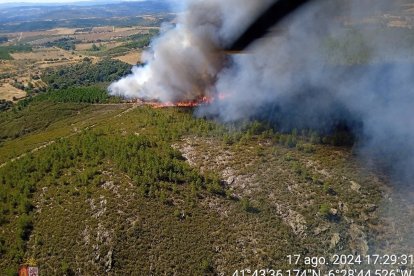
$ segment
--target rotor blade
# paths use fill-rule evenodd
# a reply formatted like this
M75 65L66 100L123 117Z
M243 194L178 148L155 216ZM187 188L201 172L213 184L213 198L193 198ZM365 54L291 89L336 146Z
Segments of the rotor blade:
M263 37L268 31L271 27L277 24L286 17L303 5L312 0L278 0L271 6L252 23L244 32L241 36L228 47L227 46L225 50L229 52L239 52L243 50L249 46L252 42L259 38Z

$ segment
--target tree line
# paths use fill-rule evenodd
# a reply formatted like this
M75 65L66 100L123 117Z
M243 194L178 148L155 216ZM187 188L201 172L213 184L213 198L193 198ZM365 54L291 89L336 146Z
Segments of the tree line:
M52 68L45 70L41 78L46 82L51 89L66 89L75 86L86 86L104 82L112 82L130 73L131 65L125 63L117 60L105 59L95 64L93 64L90 60L86 60L81 63L71 66L59 68L58 69Z

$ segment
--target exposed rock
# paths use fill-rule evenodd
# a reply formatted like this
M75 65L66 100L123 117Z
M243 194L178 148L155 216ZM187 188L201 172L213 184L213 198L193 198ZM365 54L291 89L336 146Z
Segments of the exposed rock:
M85 245L89 245L90 241L90 237L89 228L87 225L84 230L83 229L82 234Z
M342 212L340 213L345 213L349 211L349 210L346 204L342 202L339 202L338 205L338 209Z
M360 192L361 185L354 181L350 181L351 185L351 189L355 191L356 192Z
M349 231L349 234L351 238L350 244L350 248L355 252L353 253L359 254L366 255L369 249L368 243L367 243L366 239L366 235L359 226L355 224L351 224Z
M334 216L337 216L338 214L338 209L332 208L330 210L330 214Z
M369 204L365 205L365 208L367 212L374 212L378 207L377 205L373 204Z
M293 210L276 203L277 212L285 223L290 226L295 234L302 237L306 236L306 232L305 231L307 230L306 221L304 217L300 214Z
M112 268L113 259L112 258L113 253L112 248L111 251L110 249L105 257L105 268L106 272L109 272Z
M328 225L321 225L319 226L314 230L314 234L317 235L318 235L329 230L330 226Z
M338 233L334 233L331 239L330 244L330 248L332 249L336 247L339 243L341 239L340 236L340 234Z

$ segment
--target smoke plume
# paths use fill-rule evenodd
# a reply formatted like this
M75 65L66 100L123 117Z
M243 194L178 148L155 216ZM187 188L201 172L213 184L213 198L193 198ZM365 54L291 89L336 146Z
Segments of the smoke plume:
M275 122L284 130L295 128L309 128L327 131L339 123L346 123L358 136L362 150L386 160L397 178L411 184L414 162L414 63L410 62L413 52L403 29L391 29L384 14L393 12L397 9L387 1L374 1L316 0L289 18L268 37L261 39L251 46L246 54L227 56L220 49L232 42L262 10L273 2L269 0L209 0L186 0L185 11L178 16L176 25L164 26L160 36L153 41L151 49L144 53L142 60L145 65L133 68L133 74L109 86L110 94L134 98L169 101L196 100L204 96L214 97L213 103L199 108L196 113L201 116L214 116L226 122L255 118L264 118Z

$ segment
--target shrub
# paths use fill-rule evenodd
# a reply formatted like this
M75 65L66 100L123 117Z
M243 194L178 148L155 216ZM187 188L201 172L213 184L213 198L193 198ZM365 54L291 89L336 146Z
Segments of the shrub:
M320 215L325 218L329 218L330 214L330 206L328 204L324 203L320 205L319 212Z

